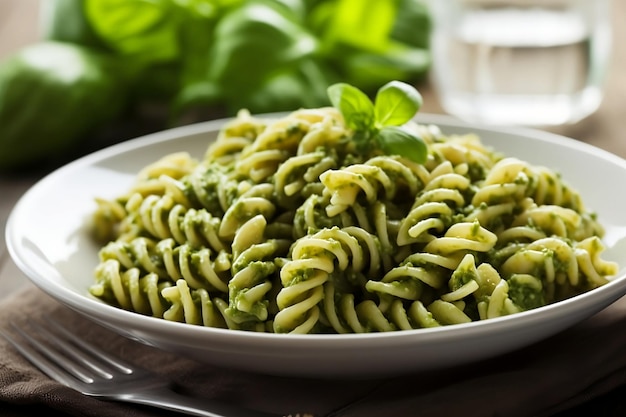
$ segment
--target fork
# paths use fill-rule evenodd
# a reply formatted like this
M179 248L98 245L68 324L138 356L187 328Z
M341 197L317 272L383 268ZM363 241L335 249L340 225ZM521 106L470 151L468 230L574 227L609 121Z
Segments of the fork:
M209 417L277 417L277 415L243 408L210 400L181 395L173 390L174 384L169 380L144 369L136 367L79 338L48 317L48 322L59 336L38 324L32 322L31 327L50 343L42 343L14 323L10 325L25 340L21 343L4 331L0 330L0 334L18 351L27 359L50 377L65 385L86 395L105 399L146 405L191 415Z

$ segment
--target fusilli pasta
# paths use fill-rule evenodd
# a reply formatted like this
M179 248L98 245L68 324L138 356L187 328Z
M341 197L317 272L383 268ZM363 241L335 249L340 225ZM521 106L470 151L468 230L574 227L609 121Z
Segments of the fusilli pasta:
M96 199L95 236L103 242L91 294L118 307L168 320L241 330L289 333L346 333L416 329L484 320L536 308L602 286L617 272L617 265L602 259L602 228L595 215L584 207L581 196L554 171L494 152L472 134L444 136L435 126L406 124L426 141L429 154L423 165L397 155L358 152L340 113L333 108L302 109L275 120L255 117L244 111L227 124L199 161L184 153L171 154L140 171L135 186L116 199Z

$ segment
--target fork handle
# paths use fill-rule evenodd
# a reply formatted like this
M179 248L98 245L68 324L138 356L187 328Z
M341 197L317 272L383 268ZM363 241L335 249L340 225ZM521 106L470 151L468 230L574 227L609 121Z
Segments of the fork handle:
M245 408L207 399L185 396L165 388L161 389L152 389L145 391L139 391L122 395L116 398L121 400L133 403L146 405L168 410L175 411L189 415L207 417L277 417L277 414L272 414L254 410L250 410Z

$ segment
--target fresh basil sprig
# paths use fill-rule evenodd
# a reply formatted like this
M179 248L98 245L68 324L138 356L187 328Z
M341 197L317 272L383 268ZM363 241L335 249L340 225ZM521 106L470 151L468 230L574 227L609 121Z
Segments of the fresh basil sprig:
M403 126L416 115L422 104L422 98L418 91L410 85L399 81L391 81L378 90L374 102L364 93L354 86L344 83L333 84L326 90L332 105L341 112L348 127L355 131L354 139L358 148L365 151L377 148L389 155L401 155L419 163L425 163L427 156L427 148L425 142L414 132Z

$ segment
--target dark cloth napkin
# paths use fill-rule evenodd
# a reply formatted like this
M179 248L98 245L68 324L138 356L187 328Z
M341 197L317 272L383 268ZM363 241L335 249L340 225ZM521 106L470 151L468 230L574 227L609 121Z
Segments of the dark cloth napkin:
M477 363L451 369L376 380L313 380L249 374L201 364L124 338L95 324L57 302L35 287L29 286L0 303L0 328L12 334L10 321L22 326L31 321L42 321L44 316L51 316L82 337L131 362L171 377L185 394L216 399L281 415L344 417L413 416L427 417L432 416L560 416L579 415L626 416L626 401L622 401L626 379L626 298L621 299L593 317L549 339L518 351ZM5 339L0 337L0 416L163 416L172 414L156 409L124 403L105 401L84 396L45 376L15 351ZM460 355L464 346L459 346Z

